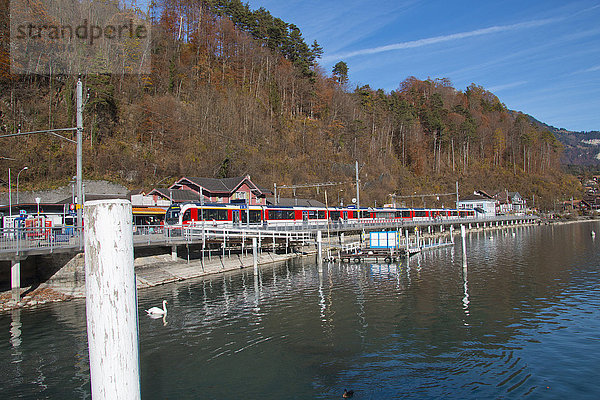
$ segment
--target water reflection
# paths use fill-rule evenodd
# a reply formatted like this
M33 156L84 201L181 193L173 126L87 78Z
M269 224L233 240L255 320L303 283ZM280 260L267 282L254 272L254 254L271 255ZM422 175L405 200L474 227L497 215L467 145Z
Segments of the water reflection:
M319 272L318 276L319 282L318 291L320 315L320 321L324 323L326 321L325 318L325 310L326 306L325 303L325 299L323 289L323 269L319 267Z
M22 341L21 336L21 326L22 328L21 319L21 309L17 308L11 311L11 315L12 319L11 323L10 334L11 335L10 342L13 348L16 348L20 346Z
M596 290L600 282L600 244L590 239L590 225L495 230L493 242L484 232L474 232L452 247L409 258L398 264L324 264L320 270L314 259L263 268L256 277L251 269L139 291L141 312L161 297L173 301L174 305L163 322L140 318L140 361L142 368L142 391L144 399L185 398L259 398L263 399L300 398L323 399L340 397L344 387L355 389L356 398L511 398L532 395L537 398L597 398L600 393L594 382L600 350L600 301ZM0 398L89 398L84 305L71 302L47 310L2 315L5 328L10 326L10 340L0 341L0 357L21 362L7 363L0 378Z
M163 315L155 314L147 314L147 316L151 319L161 319L163 323L163 326L167 326L168 323L166 317L167 319L167 314L161 314Z
M465 315L465 318L469 316L469 307L470 299L469 301L468 282L468 276L467 278L468 270L467 261L466 242L466 238L464 234L462 236L462 265L463 287L463 293L462 304ZM464 318L463 323L468 326L468 322Z

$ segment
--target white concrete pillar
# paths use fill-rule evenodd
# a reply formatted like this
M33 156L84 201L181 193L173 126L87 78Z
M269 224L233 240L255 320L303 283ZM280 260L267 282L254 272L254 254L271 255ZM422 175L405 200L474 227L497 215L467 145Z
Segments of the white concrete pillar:
M18 303L20 301L21 281L21 276L20 259L15 259L11 261L11 278L12 300L14 303Z
M132 207L130 202L125 200L104 200L87 202L84 207L86 304L87 325L92 398L96 400L101 399L140 399L139 349L138 342L138 318L136 284L134 269L132 215Z
M177 245L172 245L171 248L171 257L172 261L176 261L178 256L177 251Z
M318 257L321 261L322 259L322 231L318 231L317 234L317 243Z

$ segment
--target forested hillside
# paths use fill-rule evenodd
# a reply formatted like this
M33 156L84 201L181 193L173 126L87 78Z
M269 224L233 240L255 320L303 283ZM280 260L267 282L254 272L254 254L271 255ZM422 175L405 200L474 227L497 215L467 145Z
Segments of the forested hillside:
M322 51L318 43L306 44L298 27L274 17L265 9L252 11L238 0L192 1L159 0L153 3L152 75L90 75L83 77L88 96L84 117L84 177L121 181L132 188L149 188L170 182L181 176L228 177L247 173L262 186L329 181L353 181L355 159L361 166L361 204L390 202L389 194L422 194L453 191L457 180L464 195L476 189L491 191L507 189L550 205L557 198L573 195L578 189L576 180L560 171L561 146L552 133L531 122L524 114L509 112L496 96L474 83L463 91L456 90L448 79L399 78L398 89L389 93L366 86L350 88L345 63L338 63L334 73L321 70L317 63ZM0 127L6 133L75 126L74 93L76 76L11 75L1 62ZM0 139L0 162L3 171L31 166L20 178L23 188L65 185L75 173L75 150L72 144L49 135ZM351 184L329 190L349 201L354 190ZM451 198L441 198L438 203L452 204ZM315 191L296 195L316 197Z

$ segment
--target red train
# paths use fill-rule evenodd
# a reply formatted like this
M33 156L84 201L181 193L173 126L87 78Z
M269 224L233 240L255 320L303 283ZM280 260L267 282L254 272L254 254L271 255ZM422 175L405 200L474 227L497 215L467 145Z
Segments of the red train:
M203 220L206 225L219 226L259 225L266 226L295 226L331 223L360 223L410 221L429 221L471 219L475 218L475 210L464 210L437 208L432 209L414 208L372 208L340 207L326 208L293 206L295 207L271 206L248 206L244 204L208 204L186 203L179 205L172 205L167 211L165 217L165 225L175 226L201 225Z

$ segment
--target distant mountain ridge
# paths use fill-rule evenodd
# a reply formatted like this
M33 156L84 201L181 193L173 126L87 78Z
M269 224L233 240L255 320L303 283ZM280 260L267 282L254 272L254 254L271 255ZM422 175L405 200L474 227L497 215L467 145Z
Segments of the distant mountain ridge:
M590 166L600 166L600 131L579 132L567 130L563 128L557 128L542 122L529 115L527 115L531 122L553 133L558 140L564 145L564 150L561 162L567 165Z

